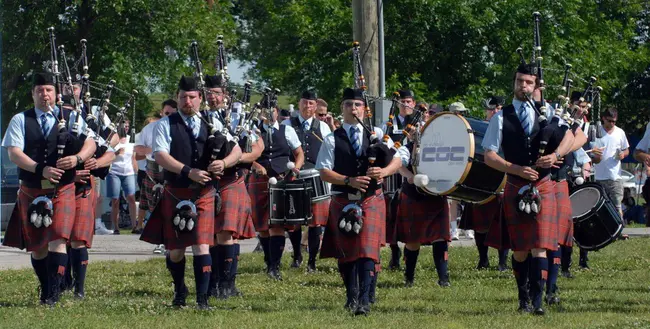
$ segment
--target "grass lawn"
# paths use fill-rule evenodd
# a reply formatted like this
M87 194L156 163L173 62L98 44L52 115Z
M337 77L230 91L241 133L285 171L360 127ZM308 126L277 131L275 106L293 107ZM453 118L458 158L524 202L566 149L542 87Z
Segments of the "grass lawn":
M75 301L68 292L57 308L49 309L38 305L35 274L29 269L1 271L0 279L0 328L7 328L206 328L308 328L312 327L331 328L527 328L650 328L650 257L645 252L650 246L650 239L639 238L617 242L598 253L590 253L592 271L574 270L575 279L560 279L562 306L548 308L545 318L518 314L514 280L510 272L502 273L495 270L479 271L474 269L477 257L475 248L451 248L450 253L451 288L443 289L434 284L437 279L432 264L430 246L422 249L414 288L403 288L402 272L384 271L379 277L378 300L368 317L353 317L343 311L344 291L333 260L319 261L319 274L305 274L304 267L299 270L289 269L290 256L285 254L283 268L284 282L271 282L263 273L262 254L242 254L238 286L246 296L222 301L210 300L215 309L211 312L198 312L191 307L177 311L167 306L172 300L171 279L161 259L135 263L113 262L90 262L88 276L85 302ZM193 292L191 260L187 261L186 282ZM495 252L490 250L492 264L496 265ZM193 307L195 298L191 294L187 301ZM577 265L577 247L574 261ZM388 259L387 249L383 258Z

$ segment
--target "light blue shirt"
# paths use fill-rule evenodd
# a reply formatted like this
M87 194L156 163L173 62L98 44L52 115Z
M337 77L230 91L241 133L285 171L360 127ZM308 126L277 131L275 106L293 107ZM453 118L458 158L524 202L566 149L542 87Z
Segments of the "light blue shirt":
M170 130L169 117L166 116L158 121L154 128L153 141L153 154L160 152L170 153L171 143L171 134ZM202 120L200 118L198 114L196 115L192 115L190 120L194 123L193 132L197 137L199 134ZM188 116L179 111L180 116L185 123L190 116Z
M581 168L587 163L591 162L591 158L588 155L584 149L581 148L573 152L574 158L574 162L572 171L575 173L579 173L581 172Z
M285 139L292 150L294 150L301 146L301 143L294 129L290 126L286 126L285 129ZM277 131L280 127L278 122L277 121L271 126ZM263 124L265 130L268 131L270 130L270 126L265 123L266 124Z
M647 153L650 153L650 123L646 124L646 129L642 139L639 142L636 147L636 151L637 150Z
M503 137L502 131L503 129L503 111L498 111L491 119L481 145L486 151L490 150L498 153L501 148L501 144ZM528 115L528 123L531 131L533 126L535 117L536 116L535 111L529 103L520 101L516 99L513 99L513 105L518 118L520 113L520 108L523 102Z
M23 112L21 112L12 117L2 142L2 147L17 147L24 151L25 131L25 117ZM58 129L57 127L59 120L59 109L55 106L50 114L53 115L47 115L47 124L49 127L48 136L54 129ZM86 121L82 120L79 128L79 132L87 137L94 138L95 136L94 132L87 129ZM71 132L72 126L76 119L77 115L75 111L72 111L67 124L68 131ZM40 116L46 112L36 108L35 111L36 119L40 127L41 123Z
M321 136L326 136L330 134L332 132L329 127L325 122L320 122L319 127L319 131L320 129ZM311 127L313 120L317 120L316 118L312 117L308 119L304 119L300 114L297 116L301 125L301 127L305 127L304 126L305 121L309 127ZM286 125L291 126L291 122L290 119L287 119L282 122L283 125Z
M326 169L332 170L334 166L334 154L335 142L334 133L329 133L323 140L316 162L315 168L319 170ZM363 145L362 139L365 133L362 125L358 123L354 125L360 129L358 136L359 145ZM349 140L350 138L350 129L351 125L347 123L343 123L342 127L346 132ZM377 138L382 139L384 135L382 129L375 127L374 128ZM403 164L404 162L403 153L401 150L394 155L395 158L401 158ZM392 140L388 140L387 147L392 148L394 144ZM408 163L409 154L406 158Z

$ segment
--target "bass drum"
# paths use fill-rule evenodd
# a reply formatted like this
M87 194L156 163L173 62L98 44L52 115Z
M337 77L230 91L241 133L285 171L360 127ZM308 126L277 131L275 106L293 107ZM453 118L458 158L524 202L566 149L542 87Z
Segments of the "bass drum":
M622 234L623 228L623 222L616 208L607 196L603 188L597 183L586 183L573 190L570 196L574 226L574 240L582 249L589 250L598 250L615 241Z
M473 203L482 204L490 201L505 188L506 174L492 168L485 164L483 154L482 141L488 126L488 122L463 117L457 114L447 112L436 114L423 126L417 159L416 174L428 175L429 183L421 189L430 194L447 196L451 198Z

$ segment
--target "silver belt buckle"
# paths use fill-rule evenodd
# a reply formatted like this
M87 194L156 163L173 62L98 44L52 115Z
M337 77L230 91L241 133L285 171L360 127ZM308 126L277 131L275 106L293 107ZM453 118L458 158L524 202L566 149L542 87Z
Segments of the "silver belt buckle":
M348 193L348 199L351 201L357 201L361 199L361 195L360 193L356 193L352 194L353 193Z

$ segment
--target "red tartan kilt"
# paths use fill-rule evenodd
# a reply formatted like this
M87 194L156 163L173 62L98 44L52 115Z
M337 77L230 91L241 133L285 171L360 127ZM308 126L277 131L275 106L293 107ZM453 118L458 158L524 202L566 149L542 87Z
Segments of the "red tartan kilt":
M491 218L491 222L486 236L485 245L495 248L499 250L507 249L511 248L511 245L507 225L504 216L503 194L500 194L492 201L489 203L496 203L498 207L497 213Z
M311 204L313 218L309 225L322 226L328 225L327 224L331 200L330 198L325 200L320 201Z
M147 177L144 178L143 182L143 186L140 195L140 203L141 207L145 207L144 209L148 210L152 212L156 206L155 201L153 198L153 188L157 182L162 183L164 179L163 176L163 172L155 173L151 170L147 168ZM153 178L156 182L152 181L149 177Z
M362 203L364 225L359 235L355 236L343 235L339 230L338 225L338 221L343 208L352 202L345 197L337 196L332 197L328 222L323 238L320 256L322 258L337 258L340 263L350 262L362 258L372 258L377 264L380 260L380 249L385 237L385 224L386 208L383 194L380 188L373 197L369 198Z
M387 194L384 194L384 198L386 207L386 244L392 245L393 244L397 244L398 241L397 236L397 231L396 227L397 223L396 218L392 215L397 212L392 210L391 203L393 203L393 198L399 198L399 193L395 193L391 195Z
M497 197L487 203L481 205L468 203L465 206L460 223L459 228L465 230L473 230L479 233L486 233L490 230L490 226L495 216L500 216L501 205Z
M70 241L83 241L87 248L91 248L94 234L95 222L95 210L94 206L96 202L95 184L93 176L90 180L91 184L90 189L86 191L85 196L83 192L77 193L75 197L76 201L76 213L75 220L72 232L71 231Z
M21 186L19 191L17 200L10 219L5 236L3 245L33 251L46 247L49 242L60 239L69 240L73 228L75 215L75 184L71 183L58 188L58 197L52 200L53 204L53 213L52 224L48 227L37 228L29 222L27 214L30 204L36 197L54 193L53 189L46 190Z
M214 232L216 234L222 231L228 231L233 232L233 237L237 239L247 239L255 237L255 233L252 222L251 211L251 201L244 182L244 177L240 177L236 180L220 189L221 203L221 211L215 217L215 225Z
M508 175L504 196L504 212L512 246L513 251L528 251L532 249L541 249L558 250L558 244L557 234L558 226L554 182L550 179L550 175L535 183L541 198L541 208L536 217L527 214L523 214L518 211L517 198L518 192L520 188L528 184L530 182L520 178Z
M182 200L189 200L197 196L197 189L187 188L171 188L165 185L165 189L159 203L152 213L148 222L140 238L142 240L154 244L164 244L167 250L180 249L184 249L190 246L204 244L210 245L214 244L214 221L215 205L214 190L213 186L207 186L198 191L198 198L193 202L196 206L198 214L198 219L193 230L189 232L177 233L173 226L172 219L176 205Z
M573 229L572 210L568 184L566 180L561 182L556 182L555 188L558 222L558 244L569 247L573 246Z
M402 192L399 197L399 205L397 213L396 228L396 235L398 241L406 243L418 243L425 244L437 241L451 241L449 213L449 205L446 197L434 196L428 196L420 200L416 200L407 196L407 194Z
M257 175L251 174L249 177L247 188L250 196L252 207L252 217L255 230L258 232L268 231L270 227L276 228L283 227L288 230L293 230L298 229L301 225L269 225L270 210L269 212L270 198L268 181L269 177L265 176L258 177Z

